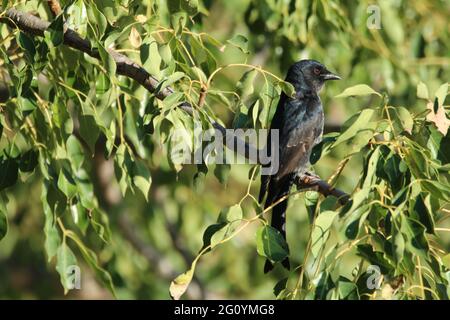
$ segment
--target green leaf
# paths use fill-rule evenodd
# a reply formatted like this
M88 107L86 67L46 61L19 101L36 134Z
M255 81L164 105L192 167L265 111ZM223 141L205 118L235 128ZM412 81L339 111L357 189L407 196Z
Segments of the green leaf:
M130 156L127 151L125 146L122 144L117 148L116 155L114 159L114 167L115 175L123 196L125 195L128 188L133 188L131 171L132 173L132 161Z
M212 235L210 239L210 243L211 249L212 249L222 242L225 239L234 231L236 227L236 223L232 223L220 224L224 225L213 234Z
M136 161L134 167L133 178L133 182L136 187L141 191L147 201L148 201L148 198L151 184L152 180L151 177L150 172L145 164L139 161Z
M258 117L262 128L266 128L269 127L269 119L270 111L274 109L272 107L278 96L279 98L280 92L273 84L266 80L263 86L260 90L259 96L259 100L261 105L261 110ZM286 90L290 90L287 87Z
M294 97L296 93L294 86L290 83L285 81L281 82L278 83L278 84L281 88L284 93L289 97Z
M341 276L338 282L337 287L339 295L339 298L343 300L359 300L359 297L358 288L355 283L352 282L344 277Z
M429 125L426 131L428 133L429 131L429 138L426 144L427 147L430 151L433 159L437 159L441 161L441 163L446 164L450 163L450 153L447 151L450 150L450 136L444 137L438 129L431 125ZM426 136L426 134L423 135Z
M398 119L403 129L404 130L411 134L412 132L414 121L412 116L410 113L406 108L402 107L397 107L395 109L397 113Z
M179 92L174 92L176 93L171 94L162 101L162 104L165 109L173 108L178 105L179 105L184 96L183 93ZM172 127L173 125L172 121L167 119L168 118L163 118L162 122L161 120L160 130L167 134L167 130L164 126L163 125ZM166 130L162 130L163 128L166 129Z
M369 143L369 142L373 137L375 133L373 126L376 122L370 122L368 125L369 129L364 129L357 132L354 137L346 141L346 149L348 150L346 153L346 157L348 157L352 155L360 152L362 148L366 147Z
M283 261L289 254L289 250L288 245L280 232L274 228L267 225L258 229L256 236L257 246L257 251L260 255L265 257L274 262Z
M194 260L189 270L175 278L171 283L169 288L170 296L175 300L179 300L182 295L184 294L192 280L196 265L197 260Z
M169 13L173 14L174 13L182 11L185 12L190 15L194 15L197 13L198 9L198 0L170 0L166 2Z
M73 168L73 169L78 170L82 165L84 161L85 156L84 155L84 151L82 146L78 140L74 135L70 135L67 140L66 143L67 155Z
M405 240L403 234L399 231L401 230L396 230L393 235L391 239L392 252L394 259L397 264L397 265L403 260L405 248Z
M151 74L157 77L161 76L160 75L160 71L161 59L158 48L158 45L156 41L153 37L149 36L144 39L143 43L140 48L140 58L144 68Z
M405 216L402 216L401 227L402 232L406 235L406 248L413 253L418 255L426 259L428 258L428 254L429 248L428 242L425 236L425 232L426 228L422 224L416 220Z
M103 46L99 41L97 41L97 45L100 57L104 67L105 67L107 75L111 78L113 79L117 76L116 75L117 66L115 61L111 54Z
M436 99L437 97L439 107L442 107L444 104L444 102L448 92L448 83L443 83L438 89L435 94Z
M239 204L237 204L230 207L223 209L219 215L218 221L216 222L221 223L228 223L236 221L242 219L243 215L242 209Z
M159 91L171 85L186 76L185 73L176 71L178 72L175 72L165 79L161 81L162 83L162 85Z
M50 40L54 46L58 46L62 44L64 40L64 19L63 14L60 14L56 19L52 21L48 28L46 29L45 33L50 35L49 36Z
M345 230L345 236L349 239L351 240L356 239L360 229L361 229L362 225L370 212L370 207L366 205L355 210L348 216L346 217L349 219L346 225Z
M429 95L427 86L422 82L419 82L417 86L417 97L420 98L424 99L429 100Z
M159 47L159 52L160 56L165 64L168 65L171 63L173 58L170 46L169 44L166 44Z
M343 128L346 128L337 138L335 142L333 143L332 148L352 138L360 131L367 129L370 121L374 114L374 109L364 109L358 114L354 116L348 120L346 122L343 126Z
M66 107L63 102L59 99L58 99L51 105L52 111L52 117L54 122L57 127L61 129L65 129L67 127L65 127L67 122L73 126L72 119L71 119ZM73 130L68 130L70 131L65 132L69 133Z
M203 70L195 66L188 69L187 74L188 74L190 78L199 80L203 83L207 83L208 79L206 75Z
M87 15L90 25L91 26L96 28L96 38L100 40L103 36L105 32L108 25L107 19L106 18L103 14L97 7L97 5L93 2L89 2L89 5L85 6L87 7Z
M381 97L381 94L377 92L369 86L365 84L360 84L348 88L343 91L343 92L336 96L334 97L336 98L340 98L352 96L364 96L373 94L377 95Z
M37 105L33 98L31 99L23 97L19 97L18 100L19 105L22 112L24 116L26 116L32 113L37 107Z
M8 222L6 214L6 211L3 205L0 205L0 241L6 236L8 229Z
M38 163L38 158L39 154L38 151L36 151L32 149L30 149L30 150L26 152L21 156L19 166L20 171L25 172L32 172L37 165Z
M320 251L324 248L327 241L330 233L330 229L334 220L338 213L334 211L324 211L317 217L314 226L311 237L311 252L314 257L318 257Z
M36 53L36 47L33 39L26 34L20 31L17 35L16 39L19 46L24 50L25 50L26 55L31 62L35 61L34 60L34 57Z
M319 197L319 193L315 191L306 191L304 198L305 200L305 206L307 210L309 221L312 224L314 221L315 213L317 208Z
M59 172L59 173L57 185L58 185L59 190L61 190L66 196L69 199L73 198L77 193L77 187L75 182L73 178L67 170L63 169Z
M70 206L70 211L74 222L79 228L83 234L84 235L89 225L90 220L88 216L87 210L82 206L81 202L77 202L77 203Z
M329 273L324 271L320 275L320 276L316 289L314 293L314 298L318 300L324 300L327 298L328 292L332 290L335 286L333 282Z
M105 243L109 243L111 238L111 232L109 228L109 220L107 215L102 211L97 208L94 208L91 212L91 219L89 220L94 230L101 240Z
M56 254L58 249L61 243L61 239L58 231L57 226L53 212L47 200L48 195L49 183L45 182L42 189L41 202L42 202L45 219L44 229L45 239L45 248L47 255L49 263Z
M379 267L382 274L389 274L392 270L393 272L394 268L390 262L384 257L383 253L378 251L374 251L373 247L371 245L367 244L362 244L357 246L357 254L362 257L370 263L370 264L375 265Z
M88 146L92 154L94 153L96 143L100 133L100 131L96 122L93 116L89 115L82 115L79 117L80 127L79 131L81 136Z
M48 182L48 187L46 191L46 200L50 208L51 212L55 215L55 220L57 216L61 216L65 211L67 207L67 199L66 195L52 182Z
M423 188L427 191L432 195L436 197L440 197L444 200L446 201L450 200L450 186L447 184L442 183L438 181L426 180L425 180L420 181L420 182Z
M256 127L257 125L259 111L260 105L260 100L257 100L252 106L252 114L253 126Z
M27 116L35 110L37 106L34 98L30 98L29 92L31 87L31 85L33 78L33 72L31 67L27 64L17 75L19 80L15 84L18 98L17 99L18 104L24 116ZM27 94L27 98L23 97Z
M231 45L236 47L246 54L249 54L248 47L248 40L245 36L238 34L232 38L226 41Z
M214 170L214 174L221 184L226 184L228 180L228 178L230 174L231 166L228 164L216 164Z
M415 198L415 202L411 201L414 205L411 211L412 215L411 216L415 219L422 223L426 228L427 233L434 234L434 226L433 211L431 207L430 198L430 194L420 194Z
M363 189L366 189L367 192L366 197L367 197L369 191L372 186L374 181L376 178L376 171L381 152L380 153L380 148L377 148L370 153L369 153L367 161L364 170L364 176ZM353 200L354 204L357 201ZM355 196L354 199L356 198ZM363 199L362 197L361 200Z
M106 287L114 296L116 295L112 279L109 273L98 264L97 257L93 251L86 247L76 234L72 232L69 232L68 236L75 242L83 257L86 262L94 272L96 276Z
M333 144L336 140L339 135L339 133L335 132L330 132L332 133L325 134L322 139L322 141L314 146L312 152L311 151L310 162L311 164L315 164L322 156L327 154L330 150Z
M220 213L216 225L213 225L205 231L204 240L204 244L208 242L211 246L213 248L231 235L241 223L242 218L243 214L242 209L239 204L234 205L234 206L223 209ZM205 239L205 235L209 236L209 239L207 236Z
M378 162L376 166L376 174L380 177L387 181L390 185L394 194L396 194L400 192L404 186L404 182L405 174L401 170L403 161L394 151L385 146L381 146L380 149L381 153L381 157Z
M218 223L216 224L215 224L208 226L203 235L203 245L202 250L207 247L211 245L212 245L211 240L214 235L215 234L221 230L226 224L227 223Z
M254 91L254 87L253 84L258 74L258 72L255 68L245 72L237 84L236 87L237 92L241 98L241 99L245 99L251 95L252 95Z
M450 270L450 253L448 254L443 257L442 258L443 265L449 270Z
M273 290L274 296L278 298L283 292L286 289L288 278L283 278L274 286Z
M12 158L6 158L0 157L0 191L9 187L13 186L16 182L18 178L18 170L19 166L16 160Z
M74 277L79 276L79 274L73 273L73 267L77 267L77 260L75 256L71 250L64 241L58 249L56 257L57 255L56 269L60 275L61 283L64 288L64 294L67 294L70 289L73 289L73 286L76 280Z
M182 31L186 24L189 18L187 13L185 12L175 12L170 15L170 19L171 25L174 30L176 35L179 35ZM179 0L182 1L184 0Z

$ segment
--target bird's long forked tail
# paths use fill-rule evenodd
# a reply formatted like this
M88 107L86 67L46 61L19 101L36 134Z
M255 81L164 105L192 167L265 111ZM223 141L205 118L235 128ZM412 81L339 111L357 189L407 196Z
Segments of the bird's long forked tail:
M280 232L286 241L286 211L288 202L287 198L276 205L272 209L271 226ZM276 202L283 197L289 193L290 187L290 183L286 183L282 185L281 190L277 190L279 195L273 196L274 190L273 186L269 188L269 193L265 204L265 208ZM266 259L264 267L264 274L269 272L275 267L270 260ZM288 270L290 270L290 263L288 258L286 258L282 261L282 265Z

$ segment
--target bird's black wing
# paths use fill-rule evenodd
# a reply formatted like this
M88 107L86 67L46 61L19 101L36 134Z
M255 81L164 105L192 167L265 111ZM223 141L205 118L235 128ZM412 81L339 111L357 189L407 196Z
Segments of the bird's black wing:
M319 115L310 116L303 106L298 114L294 115L296 124L291 127L287 124L286 127L289 131L284 133L284 137L280 144L279 153L280 151L279 169L274 178L277 179L281 179L287 175L305 170L308 164L311 151L316 142L318 136L321 135L321 120ZM302 104L302 101L296 101L297 104Z
M272 120L271 130L267 141L268 155L272 155L274 150L270 150L271 133L273 129L279 130L279 140L277 149L279 166L277 171L271 176L265 175L261 176L261 185L259 197L261 203L269 187L271 180L285 181L287 176L296 173L301 173L307 168L311 151L313 147L320 139L322 133L323 123L323 117L322 108L320 100L317 96L310 96L294 99L289 99L283 94L280 99L276 112ZM274 197L267 202L270 204L279 196L273 189L270 196Z

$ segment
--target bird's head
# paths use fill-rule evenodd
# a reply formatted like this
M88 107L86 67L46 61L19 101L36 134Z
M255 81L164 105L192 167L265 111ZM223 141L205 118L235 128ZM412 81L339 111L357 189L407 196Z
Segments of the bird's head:
M315 60L311 60L301 60L292 65L289 70L287 75L286 80L295 86L296 90L303 89L307 89L312 90L316 92L320 91L326 81L331 80L337 80L342 79L337 75L330 71L323 65L319 62Z

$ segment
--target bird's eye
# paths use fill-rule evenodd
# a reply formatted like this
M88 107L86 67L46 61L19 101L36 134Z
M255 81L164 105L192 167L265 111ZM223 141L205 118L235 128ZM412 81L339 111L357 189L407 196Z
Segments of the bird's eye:
M313 69L313 71L315 75L319 75L321 72L320 68L316 67Z

